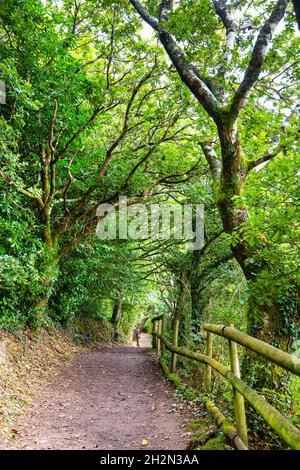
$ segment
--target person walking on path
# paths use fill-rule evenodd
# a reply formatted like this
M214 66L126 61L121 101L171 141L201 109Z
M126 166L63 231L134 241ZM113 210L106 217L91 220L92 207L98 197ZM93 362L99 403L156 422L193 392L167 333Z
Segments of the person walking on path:
M134 330L134 339L136 342L136 346L139 347L140 345L140 343L141 331L139 327L136 327Z

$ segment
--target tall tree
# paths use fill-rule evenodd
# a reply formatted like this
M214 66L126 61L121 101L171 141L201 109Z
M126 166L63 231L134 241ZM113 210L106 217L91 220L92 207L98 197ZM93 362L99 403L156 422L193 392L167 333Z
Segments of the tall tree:
M5 151L2 155L3 165L0 176L5 192L14 190L20 193L22 209L31 211L37 234L44 244L45 264L43 284L48 293L37 302L37 307L45 307L51 292L52 274L60 260L66 257L71 250L95 230L98 221L96 210L101 203L110 203L118 209L119 195L128 196L128 205L143 201L161 189L161 180L174 174L171 158L165 163L166 155L171 156L172 143L186 140L185 134L193 123L189 118L189 103L186 96L177 91L175 79L169 80L165 73L169 64L138 35L139 24L123 6L119 8L106 2L48 2L46 7L38 0L19 2L10 0L0 9L1 57L1 75L7 86L7 101L1 108L3 126L12 126L15 130L16 138L14 143L15 173L11 174L11 162ZM195 163L193 155L176 170L188 171Z
M297 141L286 139L287 132L297 138L297 129L294 118L296 109L288 94L292 93L297 73L293 71L297 61L293 22L288 15L281 32L278 28L286 14L289 4L288 0L279 0L267 5L256 2L237 2L222 0L188 2L167 0L158 2L129 0L139 16L153 28L184 85L189 89L212 122L203 127L203 118L199 125L199 140L210 170L213 189L224 229L231 236L233 253L248 280L253 283L262 271L271 269L267 259L254 263L254 247L244 235L249 217L248 209L242 197L249 174L261 165L281 155L292 158L296 150ZM249 299L248 330L262 339L286 348L288 343L287 337L293 333L285 329L285 312L280 312L276 292L271 302L265 303L254 295ZM251 126L252 136L244 130Z

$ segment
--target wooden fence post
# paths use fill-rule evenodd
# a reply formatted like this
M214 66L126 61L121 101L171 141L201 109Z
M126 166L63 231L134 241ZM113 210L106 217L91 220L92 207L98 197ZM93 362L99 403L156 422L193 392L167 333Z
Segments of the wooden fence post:
M226 337L232 342L229 342L232 371L224 365L212 358L210 359L205 355L180 347L176 347L165 338L165 348L173 353L176 349L176 354L208 365L227 380L238 393L236 396L242 395L278 435L293 449L300 450L300 430L288 420L275 408L239 378L240 374L236 342L226 335L226 325L208 325L203 327L208 331ZM226 420L223 423L225 427L224 432L228 434L236 447L243 450L246 446L247 438L247 434L244 403L235 399L235 409L238 410L236 403L240 404L240 412L235 413L237 416L236 421L239 426L240 432L227 427ZM287 370L294 370L292 366L297 361L296 357L283 352L274 348L278 352L284 354L284 358ZM267 349L266 355L270 355L270 349L272 353L274 347L262 342ZM166 365L162 360L161 365L165 371ZM299 375L300 369L295 368L295 373ZM276 363L281 361L276 354ZM173 337L174 343L176 343L176 333ZM248 339L258 340L246 335ZM235 328L230 328L235 335ZM212 409L213 404L207 408ZM167 377L172 381L172 376ZM217 328L217 332L212 330ZM178 333L178 327L176 329Z
M237 429L239 436L247 447L248 443L247 428L246 418L244 398L233 386L233 398L234 404L235 418ZM229 339L229 350L230 354L231 370L233 374L240 378L240 370L238 353L237 348L237 344L233 341Z
M173 341L173 346L177 347L178 346L179 328L179 320L177 317L174 321ZM173 352L172 353L172 354L171 372L174 373L176 372L177 357L177 354Z
M211 392L211 384L212 374L212 370L211 366L207 364L206 367L205 384L205 388L207 392ZM207 332L206 343L206 355L211 358L212 358L212 334L209 332Z
M156 330L156 323L155 319L152 323L152 345L153 349L156 349L157 345L157 337L155 336Z
M157 351L158 357L161 357L161 342L160 338L157 338ZM160 318L157 323L157 333L160 334L161 334L161 328L162 330L161 323L161 318Z
M161 335L164 336L165 336L166 324L166 320L165 315L163 315L161 321ZM161 356L163 359L165 351L165 346L163 342L161 340Z

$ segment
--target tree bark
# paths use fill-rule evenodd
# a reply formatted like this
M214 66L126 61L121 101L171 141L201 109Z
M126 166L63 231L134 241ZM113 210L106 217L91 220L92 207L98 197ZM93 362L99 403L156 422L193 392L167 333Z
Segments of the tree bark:
M177 319L180 323L179 340L180 345L186 344L187 338L190 338L191 326L192 309L191 298L191 276L189 273L185 273L181 272L178 279L178 295L177 299L176 306L173 317L173 321L174 323Z
M121 320L122 312L122 308L123 300L121 296L117 296L114 306L112 314L111 322L113 326L115 332L117 332Z
M252 275L249 267L245 261L251 256L252 252L251 248L243 239L242 233L238 233L241 226L248 218L248 212L246 207L242 205L237 208L235 204L235 197L241 195L244 190L247 175L241 147L238 136L237 127L236 123L231 124L228 116L222 124L218 126L218 130L221 147L222 159L222 165L219 183L219 187L215 192L216 200L224 229L229 235L236 231L237 235L236 244L232 244L232 251L236 259L240 265L247 279Z

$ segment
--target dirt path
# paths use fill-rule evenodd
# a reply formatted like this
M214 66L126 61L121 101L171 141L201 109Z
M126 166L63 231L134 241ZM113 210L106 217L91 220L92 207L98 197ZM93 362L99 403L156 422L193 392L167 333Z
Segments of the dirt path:
M1 449L100 449L110 450L141 449L144 438L148 441L147 449L185 449L189 439L183 425L194 417L194 412L187 410L180 410L172 389L163 377L149 349L130 346L114 346L79 354L70 366L64 368L13 428L14 438L7 439L0 445ZM146 337L142 345L147 345Z

